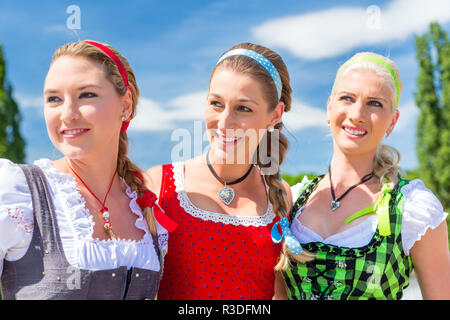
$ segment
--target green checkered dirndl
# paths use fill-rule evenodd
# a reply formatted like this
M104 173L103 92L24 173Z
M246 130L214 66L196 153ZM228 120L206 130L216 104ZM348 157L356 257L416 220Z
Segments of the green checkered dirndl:
M403 294L403 290L408 286L410 274L412 270L412 262L410 257L404 254L401 237L401 225L404 199L400 189L409 182L401 178L399 182L394 188L389 206L389 219L391 231L390 236L380 236L378 228L368 245L358 248L347 248L316 242L302 244L303 248L316 254L316 258L312 261L305 264L290 260L292 267L282 272L289 299L309 300L314 299L352 300L359 299L400 299ZM293 213L289 218L289 224L291 225L296 213L304 204L323 176L318 176L305 185L294 205Z

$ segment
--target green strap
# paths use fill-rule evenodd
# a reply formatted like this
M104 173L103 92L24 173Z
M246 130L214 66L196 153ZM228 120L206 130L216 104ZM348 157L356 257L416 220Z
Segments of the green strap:
M383 197L382 198L376 205L376 209L378 220L378 227L380 235L384 236L388 236L391 234L389 216L389 205L391 198L391 189L388 188L386 184L384 184L382 189L383 193Z
M390 227L389 212L389 205L391 198L391 189L388 188L386 183L382 188L383 195L380 201L375 205L370 206L357 212L345 220L346 225L347 224L354 220L372 212L376 212L378 221L379 234L383 236L389 236L391 233Z
M346 219L345 222L347 224L354 220L363 216L367 214L373 213L375 211L373 205L359 211Z

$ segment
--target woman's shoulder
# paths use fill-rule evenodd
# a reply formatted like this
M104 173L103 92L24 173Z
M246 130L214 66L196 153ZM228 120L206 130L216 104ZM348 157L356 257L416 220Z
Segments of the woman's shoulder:
M26 238L30 239L33 229L33 206L30 191L24 174L20 166L6 159L0 159L0 250L10 258L15 258L23 253L19 248L25 248L29 245L22 241ZM11 248L15 248L13 253L9 252ZM0 259L5 257L0 254Z
M444 212L442 204L435 194L429 189L425 185L421 179L414 179L403 185L400 190L404 198L402 221L402 240L406 255L407 254L416 241L421 239L421 238L429 228L434 229L438 227L446 218L448 214Z
M314 183L316 183L324 176L322 175L309 177L306 175L304 175L301 181L291 186L292 198L293 196L294 202L299 197L308 186Z
M428 188L426 186L422 180L419 179L409 180L404 180L404 184L401 186L400 191L405 199L405 203L409 204L413 203L417 206L421 207L432 207L435 209L442 210L442 204L434 193Z
M154 166L150 168L144 172L146 187L150 190L157 195L159 194L160 190L163 180L164 171L166 171L173 167L173 164L167 163L169 164L162 164Z
M16 193L21 193L25 192L28 188L27 182L24 174L22 170L19 165L7 159L0 159L0 203L4 202L3 196Z

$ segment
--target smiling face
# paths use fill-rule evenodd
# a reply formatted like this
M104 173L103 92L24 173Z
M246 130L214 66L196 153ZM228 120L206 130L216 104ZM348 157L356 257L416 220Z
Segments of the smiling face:
M393 93L389 87L375 72L368 70L353 70L342 76L337 84L333 95L329 98L327 108L327 118L329 122L335 146L335 150L337 148L345 154L357 154L361 155L371 153L375 154L378 144L382 141L383 137L386 133L391 133L399 117L399 112L392 106L392 99Z
M45 80L44 91L45 106L44 111L48 134L52 142L59 151L69 158L81 158L93 154L98 154L107 149L117 152L122 115L128 113L131 106L130 95L120 96L113 85L106 77L105 70L100 64L80 56L67 56L58 57L52 64Z
M214 154L216 161L235 161L235 154L239 162L241 156L245 155L246 164L250 160L269 125L275 125L282 116L284 104L280 102L272 111L266 100L260 83L248 75L235 72L228 68L219 68L214 73L211 79L204 116L212 154Z

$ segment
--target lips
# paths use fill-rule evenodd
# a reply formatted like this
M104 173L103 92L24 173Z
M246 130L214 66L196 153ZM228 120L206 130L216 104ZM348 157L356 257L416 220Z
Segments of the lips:
M89 131L89 129L79 128L76 128L72 129L65 129L60 131L61 134L64 138L69 139L73 139L78 137L84 134Z
M219 145L224 146L232 146L237 144L242 138L242 137L227 136L223 135L216 131L214 134L214 136L219 144Z
M367 130L363 128L359 127L349 126L344 126L346 125L342 126L343 131L345 132L347 136L354 138L359 138L363 137L367 134Z

